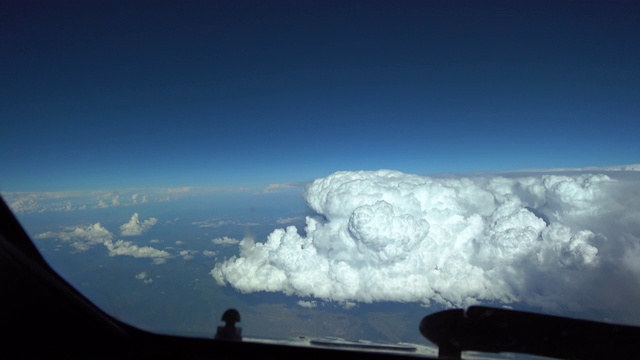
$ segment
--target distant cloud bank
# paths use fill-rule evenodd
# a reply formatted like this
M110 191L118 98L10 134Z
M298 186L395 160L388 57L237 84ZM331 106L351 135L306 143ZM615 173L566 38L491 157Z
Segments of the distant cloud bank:
M93 209L111 208L137 206L145 204L170 202L189 197L240 191L237 189L181 187L177 188L139 189L127 189L116 191L68 191L46 192L2 192L2 196L14 213L52 212L71 211L79 211Z
M158 189L154 190L149 190L143 194L131 191L71 191L49 192L3 192L2 195L6 200L12 211L18 214L22 213L43 212L78 211L93 209L124 207L144 204L148 202L161 202L176 198L176 193L174 189Z
M229 284L241 292L269 291L346 303L388 301L432 303L458 307L481 303L521 303L555 312L589 313L622 321L638 321L640 294L640 176L637 165L585 172L536 174L437 178L413 175L387 170L371 172L339 172L314 181L306 191L306 200L317 216L307 217L304 231L291 226L274 230L263 243L246 238L239 243L240 255L216 264L211 273L219 285Z

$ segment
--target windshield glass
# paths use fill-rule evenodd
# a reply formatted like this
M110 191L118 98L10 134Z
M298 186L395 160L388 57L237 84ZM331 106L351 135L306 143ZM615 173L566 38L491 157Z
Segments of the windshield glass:
M637 25L640 2L440 2L390 1L246 2L43 2L6 3L0 17L2 100L0 131L0 192L49 264L91 301L116 318L151 332L212 337L226 308L239 309L244 337L291 339L299 336L394 343L426 343L418 331L418 322L428 313L478 304L640 326L640 149L637 120L640 109L640 52Z

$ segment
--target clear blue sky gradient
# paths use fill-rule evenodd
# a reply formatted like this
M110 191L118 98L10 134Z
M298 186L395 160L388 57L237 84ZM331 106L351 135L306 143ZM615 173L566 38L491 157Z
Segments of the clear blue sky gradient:
M640 157L640 2L526 1L483 2L387 1L331 1L103 2L3 1L0 19L0 191L33 191L75 189L99 189L134 186L261 186L271 183L304 182L341 170L390 168L413 173L494 171L533 168L598 166L637 163Z

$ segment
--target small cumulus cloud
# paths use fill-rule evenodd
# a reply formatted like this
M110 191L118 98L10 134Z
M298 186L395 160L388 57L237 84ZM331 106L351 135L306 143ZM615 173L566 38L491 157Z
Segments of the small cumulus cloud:
M100 208L117 207L121 205L120 200L120 194L116 190L111 192L97 192L93 194L98 202L98 204L93 206L95 208Z
M167 224L173 225L179 222L180 220L180 218L179 217L175 217L175 218L167 220L164 222Z
M198 253L198 251L194 250L183 250L179 252L179 255L182 256L185 261L189 261L189 260L193 259L194 255Z
M217 245L231 245L238 244L240 241L236 239L228 237L225 236L225 237L216 238L212 240L213 243Z
M34 236L35 239L43 239L52 238L56 238L58 233L56 232L50 231L46 231L48 232L41 233Z
M212 257L216 256L217 253L215 251L205 250L201 253L205 256L208 257Z
M153 279L148 277L146 272L141 272L135 276L135 278L142 281L146 284L149 284L153 282Z
M64 242L68 242L72 246L79 251L84 251L95 245L105 243L103 242L113 240L113 234L99 223L91 225L85 226L66 227L63 231L57 232L48 231L34 236L37 239L52 238L56 238Z
M305 308L314 308L317 306L317 302L315 301L307 301L301 300L297 302L298 305Z
M137 258L142 258L165 259L171 256L167 251L156 249L152 247L144 246L143 247L136 245L129 241L119 240L114 243L110 240L108 240L103 243L109 252L109 256L129 256Z
M307 217L303 232L294 226L274 230L263 243L247 238L239 242L240 255L216 264L211 273L219 285L229 284L242 292L268 291L339 302L350 308L358 302L396 301L451 306L466 306L479 303L526 304L552 311L568 310L605 313L612 318L640 320L640 312L636 305L640 298L640 240L639 175L628 173L618 178L613 173L550 174L437 178L413 175L389 170L370 172L339 172L312 182L305 195L310 208L318 215Z
M132 205L143 204L147 203L147 195L145 194L142 195L142 198L139 193L135 193L131 195L131 203Z
M129 222L124 224L120 228L122 236L135 236L140 235L148 230L158 222L157 218L152 217L142 222L140 222L138 217L138 213L134 213L131 218Z
M349 309L353 308L357 306L357 303L349 301L345 301L341 303L341 306L345 309Z
M16 199L9 204L9 206L14 213L36 212L42 208L39 203L34 197L30 196L23 196L17 199Z

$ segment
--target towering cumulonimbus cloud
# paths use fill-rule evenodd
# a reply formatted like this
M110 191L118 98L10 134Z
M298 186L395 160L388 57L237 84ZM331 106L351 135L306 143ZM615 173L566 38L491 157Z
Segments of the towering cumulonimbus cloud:
M229 284L242 292L270 291L341 302L364 302L387 301L438 303L447 306L466 306L480 302L523 303L552 310L569 309L580 311L613 311L625 316L632 310L640 318L640 311L630 309L640 298L640 221L639 172L610 172L606 174L557 173L537 175L456 177L440 178L411 175L389 170L371 172L339 172L314 181L306 190L306 201L317 216L307 217L303 234L294 226L274 230L263 243L247 238L240 242L240 255L216 264L211 273L219 285ZM602 293L615 291L619 287L626 288L619 295Z

